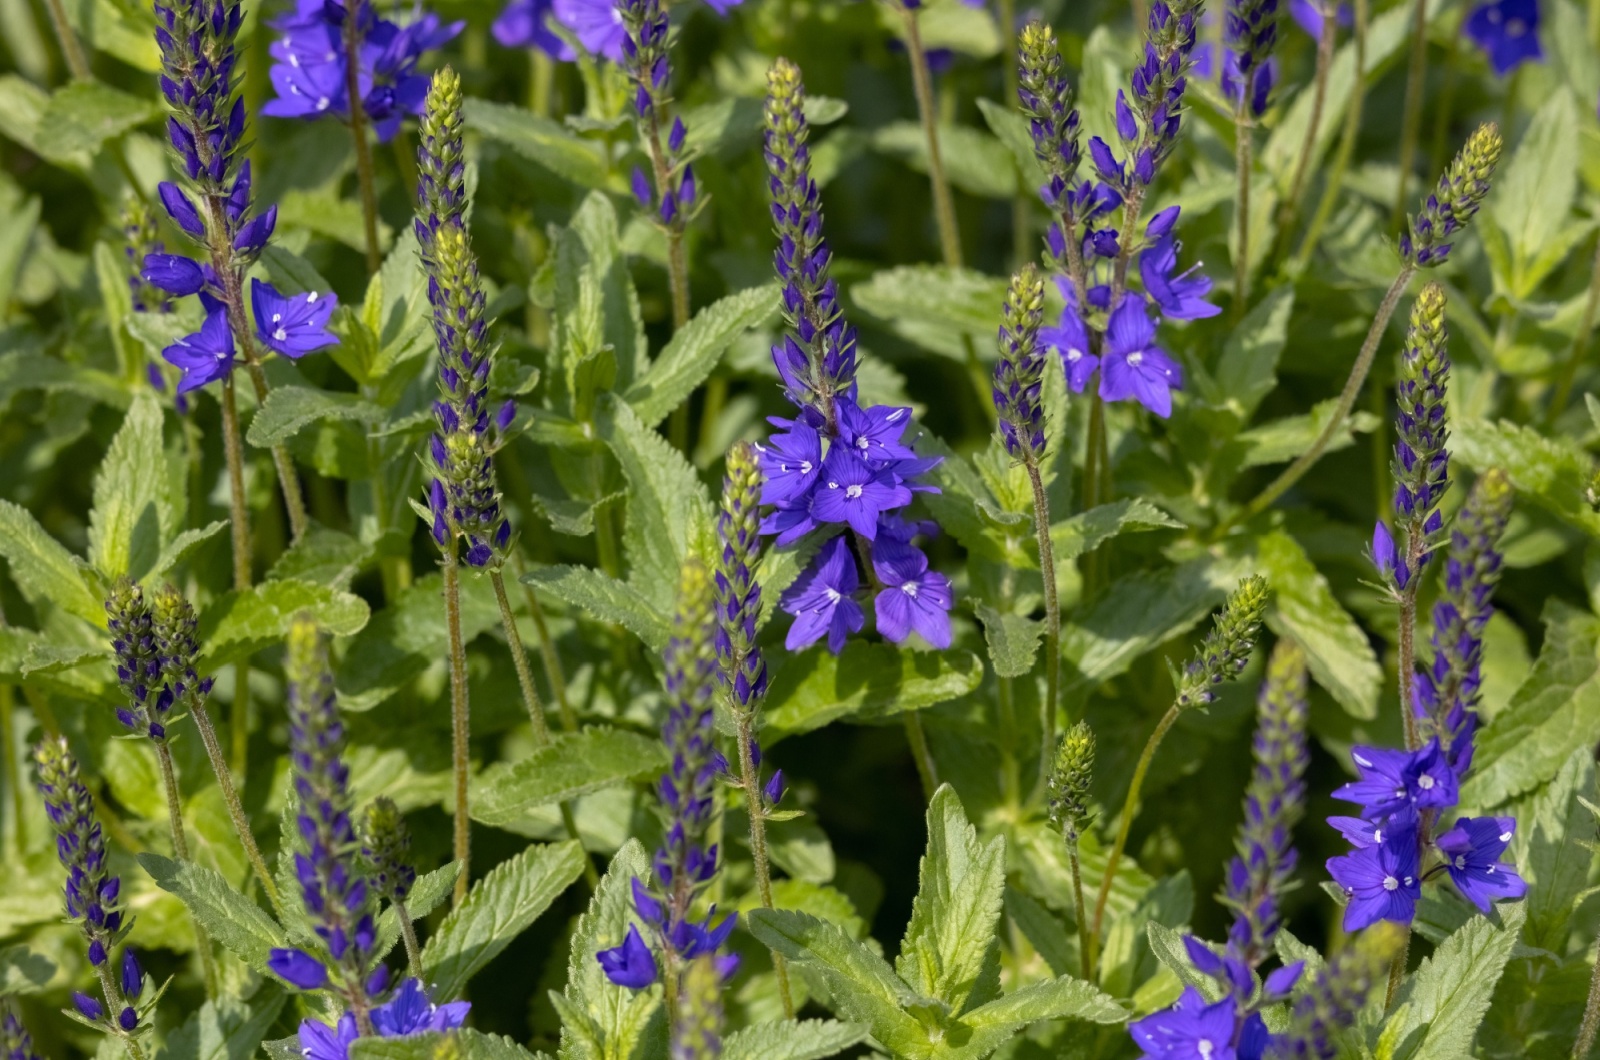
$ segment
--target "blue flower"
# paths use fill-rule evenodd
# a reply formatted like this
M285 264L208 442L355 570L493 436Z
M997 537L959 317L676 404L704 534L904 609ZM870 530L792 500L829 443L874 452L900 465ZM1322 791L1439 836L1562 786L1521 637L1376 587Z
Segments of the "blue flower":
M930 571L927 557L914 546L884 534L872 546L872 562L877 579L884 587L876 597L875 608L878 630L885 638L898 643L914 631L932 646L941 649L949 647L951 640L949 612L953 604L949 580L942 573Z
M382 1037L398 1037L430 1031L444 1031L462 1026L470 1009L470 1002L459 1001L438 1005L430 1001L419 980L410 977L404 981L391 1000L373 1010L371 1016L374 1030Z
M1408 925L1414 917L1416 904L1420 899L1418 836L1415 823L1398 829L1379 844L1355 850L1348 854L1330 859L1326 862L1327 870L1349 899L1344 913L1343 926L1346 931L1356 931L1380 920L1388 920Z
M1137 400L1153 413L1164 418L1171 413L1171 391L1182 386L1182 371L1175 361L1156 345L1156 328L1148 313L1145 298L1130 291L1108 319L1106 335L1107 353L1101 366L1100 397L1106 401Z
M608 979L614 984L632 989L643 989L655 981L657 971L654 956L635 926L630 925L625 939L619 946L597 952L596 957Z
M1484 50L1495 73L1503 77L1524 61L1543 61L1543 53L1539 38L1540 12L1537 0L1493 0L1474 9L1463 24L1464 33Z
M1189 985L1172 1007L1131 1023L1128 1032L1150 1060L1260 1060L1269 1042L1264 1023L1257 1014L1241 1020L1232 996L1208 1005L1198 990Z
M1335 789L1333 797L1362 805L1361 817L1375 819L1430 809L1445 809L1457 803L1459 780L1443 753L1437 737L1415 752L1357 745L1351 752L1360 778Z
M317 1020L307 1019L302 1021L298 1029L301 1054L308 1060L347 1060L349 1047L360 1034L353 1014L344 1013L332 1027Z
M333 293L312 291L300 295L284 296L270 283L258 279L252 281L252 305L258 337L263 344L281 354L293 359L337 343L337 338L325 328L337 304L337 297Z
M816 482L822 466L821 437L815 429L801 419L776 421L789 427L787 431L773 434L763 443L755 443L763 480L760 500L762 504L781 506L808 498Z
M537 47L553 58L569 62L576 58L576 51L549 26L553 11L553 0L511 0L492 24L491 30L497 42L506 48L524 48Z
M839 535L826 542L808 567L780 599L780 608L796 617L786 637L785 646L791 651L799 651L827 635L830 651L840 652L848 635L860 630L864 624L864 614L853 596L859 585L859 576L847 536Z
M162 351L163 358L181 370L182 376L177 387L177 393L183 394L227 377L231 373L234 355L234 341L225 310L218 306L209 311L200 331L182 338Z
M323 988L328 982L327 970L321 961L299 949L289 948L280 948L271 950L268 960L269 970L297 988L303 990L314 990Z
M911 503L911 492L891 470L875 468L842 446L834 446L824 460L818 485L812 495L811 514L821 523L846 523L856 532L870 541L875 538L880 514Z
M1487 914L1494 899L1520 899L1526 894L1527 886L1514 866L1499 861L1515 834L1516 822L1512 817L1457 818L1455 826L1437 837L1436 845L1445 858L1448 875L1462 895Z
M163 181L158 184L158 194L167 213L174 223L187 234L196 239L202 239L205 234L204 225L196 208L186 193L171 182Z
M1091 353L1092 341L1080 311L1076 290L1070 280L1062 276L1056 281L1066 303L1058 325L1040 327L1039 340L1056 350L1061 359L1069 388L1075 393L1083 393L1099 364L1099 358Z
M1196 275L1199 263L1181 273L1177 272L1177 253L1179 244L1169 232L1139 254L1140 274L1146 291L1164 317L1175 320L1207 319L1220 313L1220 308L1204 300L1212 287L1212 281L1203 274Z

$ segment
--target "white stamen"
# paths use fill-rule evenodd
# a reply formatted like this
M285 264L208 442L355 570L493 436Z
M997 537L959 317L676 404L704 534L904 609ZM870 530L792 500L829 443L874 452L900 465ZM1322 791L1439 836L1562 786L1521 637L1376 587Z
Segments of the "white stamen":
M869 450L870 440L865 436L859 436L856 441L856 446L863 451Z
M1435 784L1434 778L1431 775L1425 774L1420 776L1417 783L1419 788L1425 791L1431 790Z
M306 297L306 301L308 305L315 303L321 295L316 291L314 290L307 293Z
M1200 1056L1206 1060L1210 1060L1214 1051L1214 1044L1208 1039L1201 1039L1197 1042L1196 1049Z
M1144 359L1144 355L1141 351L1136 351L1128 355L1126 363L1130 367L1139 367Z
M1352 758L1358 766L1365 768L1371 768L1373 763L1359 754L1352 753Z
M852 484L846 488L846 497L853 500L861 497L864 488L858 484Z
M316 104L316 109L319 111L327 110L330 105L331 101L327 95L319 98Z
M1499 841L1504 843L1511 841L1514 832L1508 831L1499 835Z
M281 342L286 340L286 332L284 328L278 327L273 333L274 339Z
M1394 876L1390 875L1385 877L1383 881L1383 888L1387 891L1393 892L1398 889L1400 883Z
M835 589L831 587L824 588L825 595L830 603L837 604L842 598L841 594Z
M1466 862L1465 856L1458 854L1454 860L1454 864L1457 869L1464 869Z
M914 599L917 597L919 589L918 583L911 581L906 581L901 587L902 591L908 596Z
M799 466L801 474L810 474L813 470L813 464L808 460L803 460Z
M906 415L908 410L902 408L893 410L884 422L892 424L897 422Z
M1075 347L1067 350L1065 355L1066 359L1069 363L1076 363L1084 356L1083 351Z

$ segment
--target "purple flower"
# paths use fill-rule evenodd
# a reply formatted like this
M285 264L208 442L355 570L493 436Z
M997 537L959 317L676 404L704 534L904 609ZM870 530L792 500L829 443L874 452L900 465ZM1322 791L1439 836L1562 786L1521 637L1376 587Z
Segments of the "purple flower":
M822 466L821 439L817 431L804 421L798 419L793 421L779 421L789 426L788 431L771 435L765 443L757 443L756 448L763 480L760 500L762 504L779 505L789 504L808 497L815 484Z
M949 581L942 573L930 571L927 557L915 547L885 535L876 540L872 549L872 562L877 578L885 587L876 597L875 610L878 631L891 641L899 643L914 631L935 648L948 648L951 642L949 612L953 604Z
M656 964L652 952L639 933L637 927L630 925L623 943L614 948L600 951L595 955L608 979L614 984L631 989L644 989L656 980Z
M1354 932L1382 919L1408 924L1415 916L1415 906L1421 895L1418 873L1418 837L1415 825L1408 825L1386 838L1382 844L1359 849L1326 862L1327 870L1349 898L1343 921L1344 930Z
M204 225L196 208L186 193L171 182L163 181L158 186L158 194L168 214L175 224L187 234L198 240L203 238L205 234Z
M573 33L586 51L619 64L624 61L624 44L627 34L618 3L614 0L551 0L556 19Z
M1083 393L1099 364L1099 358L1091 353L1092 341L1080 311L1076 290L1070 280L1062 276L1056 281L1066 303L1058 326L1040 327L1039 340L1057 351L1062 360L1068 386L1075 393Z
M553 0L510 0L492 25L492 32L498 44L508 48L524 48L537 47L553 58L563 61L576 60L576 51L548 25L553 14Z
M175 296L184 296L196 294L209 287L216 287L215 276L211 269L185 256L153 252L145 257L141 275L146 282Z
M1171 391L1182 386L1182 372L1176 362L1155 344L1156 328L1148 314L1144 297L1130 291L1108 319L1106 335L1107 352L1102 368L1099 392L1102 399L1109 401L1135 399L1155 414L1164 418L1171 413Z
M162 351L162 357L182 372L176 391L183 394L224 378L231 372L233 364L234 344L225 309L218 307L208 313L200 331L182 338Z
M1196 275L1199 263L1180 273L1176 272L1178 242L1169 233L1160 237L1156 243L1140 252L1139 259L1141 276L1146 291L1164 317L1175 320L1187 320L1209 318L1221 312L1220 308L1203 300L1212 288L1212 281L1203 274Z
M104 1017L104 1008L100 1001L83 992L73 992L72 997L75 1006L81 1015L91 1021L97 1022Z
M862 629L865 615L853 595L859 586L859 576L847 536L839 534L826 542L810 565L780 599L781 609L795 617L784 643L791 652L801 650L827 635L830 651L840 652L848 635Z
M348 1012L340 1017L335 1026L331 1027L317 1020L309 1019L303 1020L299 1027L299 1041L301 1054L308 1060L347 1060L350 1045L360 1035L354 1016Z
M129 946L124 949L121 973L121 989L126 998L137 999L143 991L143 972L133 947Z
M325 328L337 304L337 297L332 293L308 292L304 294L287 296L265 281L253 280L251 292L257 335L266 346L292 359L337 343L337 338Z
M1514 867L1499 860L1514 836L1516 821L1510 817L1457 818L1455 826L1437 837L1436 846L1445 857L1447 872L1460 893L1484 913L1490 912L1491 903L1497 898L1520 899L1526 894L1527 885Z
M1314 39L1320 39L1324 17L1324 4L1319 0L1289 0L1289 11L1292 18L1301 29ZM1352 14L1350 6L1344 2L1337 5L1336 24L1340 26L1348 26L1352 24Z
M1232 996L1208 1005L1198 990L1189 985L1171 1008L1133 1022L1129 1026L1129 1032L1146 1057L1158 1060L1259 1060L1267 1044L1264 1025L1257 1015L1241 1021Z
M381 1037L400 1037L421 1032L450 1030L462 1026L470 1009L470 1002L459 1001L438 1005L431 1002L418 979L409 978L404 981L391 1000L373 1010L371 1014L374 1029Z
M824 460L819 483L812 496L811 513L818 521L828 523L847 523L855 532L871 541L876 535L878 518L882 512L905 506L911 502L911 491L888 469L876 470L842 446L835 446Z
M900 439L910 421L911 409L891 406L871 406L863 410L848 398L841 398L835 403L841 442L853 449L856 454L874 466L875 462L916 459L915 451L900 443Z
M1383 843L1388 830L1386 825L1361 818L1344 816L1330 816L1325 821L1342 835L1354 848L1363 849Z
M1486 54L1496 74L1503 77L1523 61L1543 61L1543 52L1539 39L1540 13L1537 0L1495 0L1474 9L1464 23L1463 30Z
M1360 804L1363 818L1374 819L1430 809L1444 809L1454 805L1458 797L1458 779L1442 751L1438 739L1434 738L1417 751L1409 753L1398 750L1357 745L1352 751L1352 757L1360 777L1332 792L1335 798Z
M320 989L327 984L328 978L327 970L321 961L299 949L291 948L277 948L270 951L268 965L271 971L300 990L313 990Z
M1392 576L1397 587L1403 590L1410 581L1411 573L1405 559L1401 556L1392 533L1383 521L1379 520L1375 524L1371 546L1371 557L1375 567L1381 576L1388 578Z

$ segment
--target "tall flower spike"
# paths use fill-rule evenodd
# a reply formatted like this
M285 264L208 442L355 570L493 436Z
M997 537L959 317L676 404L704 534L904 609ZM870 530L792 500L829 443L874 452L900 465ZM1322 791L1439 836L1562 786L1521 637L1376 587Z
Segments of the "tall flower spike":
M371 867L371 882L378 892L390 900L406 901L416 880L416 871L410 861L411 834L404 818L394 801L386 796L379 796L367 808L361 828L362 852Z
M766 690L767 672L761 653L755 643L756 625L761 607L761 590L754 573L762 549L759 537L759 506L762 478L754 448L742 442L729 451L718 530L721 553L715 576L715 593L718 624L715 644L734 712L748 714L758 709Z
M1085 721L1081 720L1065 731L1058 744L1047 787L1047 807L1050 820L1070 843L1076 843L1092 818L1089 803L1089 789L1092 781L1096 746L1093 732Z
M1177 703L1183 707L1206 705L1215 700L1214 686L1236 678L1247 664L1264 616L1268 593L1267 581L1257 574L1243 580L1233 594L1229 596L1215 624L1175 682L1178 688Z
M1253 744L1254 767L1245 798L1245 816L1236 843L1237 855L1226 868L1222 902L1235 911L1235 921L1229 935L1229 954L1254 971L1271 953L1280 922L1280 899L1290 888L1298 857L1292 845L1292 830L1304 814L1306 794L1304 776L1309 760L1306 741L1308 676L1305 653L1291 641L1280 640L1270 657L1257 705L1258 722Z
M692 172L684 163L685 130L680 119L673 124L664 144L661 131L667 122L671 75L668 45L669 21L659 0L619 0L616 10L628 32L622 44L624 64L634 85L634 107L642 135L658 169L642 182L636 173L635 184L649 192L639 197L643 206L653 210L655 221L670 230L681 232L696 206L696 186Z
M1443 525L1438 507L1448 486L1446 388L1451 366L1446 347L1445 294L1439 283L1428 283L1417 296L1400 361L1396 386L1397 432L1392 469L1395 482L1395 515L1406 532L1393 561L1393 578L1402 587L1419 574Z
M68 918L78 922L88 943L89 962L98 969L106 966L112 949L128 931L119 902L121 880L110 873L102 829L96 817L93 799L80 779L78 766L62 736L41 741L35 752L39 790L43 798L48 818L57 835L57 856L68 873L63 897Z
M301 615L289 628L286 653L291 773L297 805L297 842L293 860L308 922L318 941L317 952L283 948L271 950L268 964L274 973L302 990L329 988L340 995L363 1032L370 1030L369 980L376 960L376 924L373 897L357 862L358 842L353 826L347 768L342 759L345 737L337 707L326 642L312 619Z
M1040 190L1041 197L1051 207L1062 204L1075 179L1081 158L1079 113L1072 105L1072 92L1064 75L1056 37L1052 29L1036 19L1024 26L1018 41L1018 97L1023 114L1028 120L1034 154L1047 176L1047 182Z
M33 1045L32 1038L10 999L2 999L0 1003L0 1060L42 1060Z
M1224 33L1228 50L1221 79L1222 91L1238 107L1245 107L1253 117L1259 117L1265 112L1274 77L1274 68L1270 60L1276 43L1278 20L1278 0L1228 0L1224 13Z
M462 99L459 77L451 67L445 66L435 73L429 86L419 132L418 167L418 207L414 225L419 244L426 254L435 233L443 223L464 227L466 202L464 154L461 111Z
M197 638L197 617L193 606L176 586L167 584L154 594L150 605L151 630L163 691L172 697L174 704L182 704L190 695L203 699L213 688L213 677L199 678L195 666L199 650Z
M691 961L684 975L682 987L678 993L676 1018L673 1024L670 1051L671 1060L715 1060L722 1055L722 1039L724 1020L721 996L723 977L708 954Z
M1034 463L1044 454L1045 442L1041 396L1045 354L1038 340L1043 315L1044 283L1035 267L1029 263L1013 277L1003 308L998 337L998 358L994 371L993 397L998 416L1001 435L1010 455L1027 463Z
M172 692L166 688L153 630L151 612L140 586L124 576L113 584L105 604L118 684L125 698L125 705L116 710L118 721L133 733L159 741L165 741L167 717L175 701Z
M1408 218L1408 230L1400 236L1399 253L1404 261L1419 268L1439 266L1447 260L1452 244L1448 241L1470 222L1490 189L1490 182L1504 146L1497 124L1487 122L1476 129L1442 175L1438 185L1417 214Z
M1330 1060L1339 1054L1340 1036L1343 1030L1353 1024L1376 987L1384 981L1391 963L1404 944L1404 931L1392 923L1380 923L1367 930L1355 941L1333 956L1312 981L1308 990L1295 1004L1288 1031L1275 1037L1274 1045L1267 1055L1277 1060Z
M1135 68L1131 80L1132 101L1125 101L1120 94L1117 106L1117 129L1128 155L1127 171L1118 182L1124 194L1152 183L1158 168L1176 145L1183 109L1183 102L1202 0L1159 0L1151 6L1142 60Z

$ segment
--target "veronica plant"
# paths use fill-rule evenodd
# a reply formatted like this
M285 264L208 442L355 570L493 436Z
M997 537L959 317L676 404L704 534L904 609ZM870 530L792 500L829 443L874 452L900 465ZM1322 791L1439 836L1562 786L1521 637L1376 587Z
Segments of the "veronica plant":
M423 975L421 952L414 923L406 904L416 880L416 871L409 859L411 835L403 815L392 799L382 795L367 806L361 829L362 854L366 860L374 888L396 911L411 976L420 980Z
M1090 804L1090 787L1093 777L1096 737L1086 722L1080 720L1065 732L1058 743L1047 786L1047 810L1050 821L1061 832L1068 854L1072 885L1072 899L1078 933L1080 974L1082 978L1093 981L1095 948L1090 941L1087 907L1084 901L1078 842L1094 818Z
M0 1057L4 1060L41 1060L33 1045L32 1038L12 1002L8 999L0 1002Z
M1254 125L1266 111L1275 75L1272 55L1277 41L1278 0L1228 0L1223 14L1226 52L1221 71L1221 88L1232 102L1236 144L1235 261L1235 280L1233 296L1233 317L1240 320L1248 303L1250 272L1250 191L1253 160L1252 139Z

